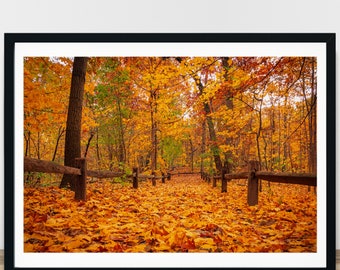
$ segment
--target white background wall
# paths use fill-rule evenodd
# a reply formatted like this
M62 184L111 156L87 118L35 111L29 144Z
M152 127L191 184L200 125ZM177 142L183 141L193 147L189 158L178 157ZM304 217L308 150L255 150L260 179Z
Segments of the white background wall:
M104 33L127 32L213 32L217 33L222 32L246 33L253 32L307 32L311 33L322 32L334 32L340 37L340 0L287 0L283 1L263 0L239 0L235 1L217 0L173 0L169 1L153 0L125 0L119 1L101 0L97 1L89 0L61 0L57 1L35 0L1 0L0 7L0 104L1 109L0 118L0 236L0 249L4 249L4 166L3 161L5 157L3 144L4 136L3 120L4 92L4 46L3 33L14 32L18 33L25 32L29 33L38 32L57 32L64 33L69 32ZM339 111L337 109L337 131L340 123ZM340 249L340 236L337 236L337 249ZM337 207L337 222L340 217L339 207ZM337 194L340 194L340 188L337 186ZM339 42L337 42L337 53L339 50ZM337 79L339 76L339 68L337 68ZM337 104L340 99L337 94ZM339 206L340 200L337 200L337 206ZM337 163L340 164L339 157Z

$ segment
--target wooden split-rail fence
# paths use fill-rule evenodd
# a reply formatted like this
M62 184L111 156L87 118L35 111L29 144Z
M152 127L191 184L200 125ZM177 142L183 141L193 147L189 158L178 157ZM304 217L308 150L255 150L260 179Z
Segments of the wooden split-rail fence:
M144 179L151 179L153 186L156 186L156 179L161 179L164 184L166 179L171 180L171 174L169 173L157 177L154 173L150 175L139 174L138 168L133 168L133 171L131 175L126 175L122 172L106 171L95 171L87 169L86 160L85 158L79 158L75 160L76 167L70 167L57 164L53 162L25 157L24 160L24 172L34 172L55 173L76 175L78 178L75 184L75 200L86 200L86 177L107 178L111 178L125 176L132 179L133 188L137 189L139 180ZM248 179L248 188L247 201L249 206L258 205L259 183L259 179L273 182L311 186L317 187L316 174L304 173L284 173L261 171L258 170L260 164L256 161L250 161L248 165L248 171L230 174L226 174L226 169L222 169L220 176L212 175L202 172L201 174L201 178L209 182L213 181L213 187L217 187L216 183L217 179L221 179L221 192L227 192L227 182L236 179Z
M216 181L221 178L221 192L227 192L227 182L236 179L248 179L248 184L247 201L249 206L253 206L258 204L259 184L259 179L264 180L271 182L302 185L317 187L317 179L316 174L308 173L283 173L277 172L259 171L259 162L255 161L250 161L248 165L248 171L236 173L228 174L226 173L226 169L222 169L221 175L210 175L207 173L201 173L201 178L210 183L212 179L213 188L217 186Z
M109 178L120 177L124 176L132 179L133 188L138 188L138 184L139 180L146 179L152 179L152 185L156 187L156 180L161 179L163 184L167 178L168 181L172 178L170 173L165 174L163 172L161 177L154 174L150 175L139 174L138 168L133 168L133 171L131 175L127 175L123 172L115 171L95 171L87 169L87 163L85 158L77 158L75 161L75 167L64 166L50 161L46 161L32 158L28 157L24 157L24 172L36 172L64 174L77 175L77 181L75 181L75 200L86 200L86 177L105 178Z

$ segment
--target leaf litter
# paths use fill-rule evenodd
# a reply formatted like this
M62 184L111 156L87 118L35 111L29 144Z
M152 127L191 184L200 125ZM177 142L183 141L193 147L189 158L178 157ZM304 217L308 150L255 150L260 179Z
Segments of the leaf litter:
M263 191L259 193L259 204L255 206L247 206L247 187L238 183L243 180L228 182L228 193L221 193L220 189L212 187L197 176L190 175L186 176L175 176L164 184L158 182L156 187L149 182L141 182L138 190L128 186L122 186L105 181L89 183L87 187L87 201L74 201L74 192L54 187L44 188L24 188L24 252L31 252L313 252L317 252L316 239L316 194L312 191L308 192L307 187L294 185L278 184L264 185Z

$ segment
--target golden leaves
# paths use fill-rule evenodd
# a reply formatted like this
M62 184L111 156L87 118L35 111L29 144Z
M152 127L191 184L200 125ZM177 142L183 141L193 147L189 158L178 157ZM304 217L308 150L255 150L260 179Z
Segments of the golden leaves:
M270 193L267 189L260 193L259 205L249 207L246 203L246 187L233 180L228 185L228 193L222 195L219 189L214 189L196 177L189 176L185 177L174 177L164 185L151 186L151 183L142 182L138 191L126 186L122 187L105 182L101 183L92 183L88 185L88 202L74 202L72 192L55 188L35 189L25 189L24 232L24 244L25 252L316 252L316 208L315 195L307 192L306 187L272 184Z

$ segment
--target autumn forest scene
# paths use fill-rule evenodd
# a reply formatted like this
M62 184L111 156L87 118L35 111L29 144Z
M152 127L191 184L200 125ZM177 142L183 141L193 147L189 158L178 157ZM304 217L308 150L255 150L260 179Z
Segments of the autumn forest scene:
M317 181L316 177L317 143L317 57L203 57L165 56L161 57L24 57L24 64L24 210L24 252L119 252L123 253L180 252L213 253L248 252L317 253Z

